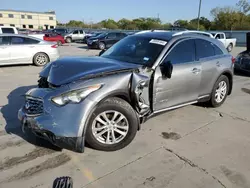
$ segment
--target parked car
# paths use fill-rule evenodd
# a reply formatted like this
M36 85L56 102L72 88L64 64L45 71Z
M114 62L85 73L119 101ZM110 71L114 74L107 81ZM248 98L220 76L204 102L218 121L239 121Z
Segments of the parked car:
M102 50L105 49L109 48L116 43L122 39L127 36L127 34L120 32L106 32L108 33L103 33L95 37L92 37L87 40L87 44L89 48L97 48Z
M235 67L234 65L235 72L237 72L250 73L250 52L248 51L244 51L240 53L236 58Z
M56 33L48 33L44 35L43 40L53 42L57 42L58 46L60 46L65 43L64 37Z
M83 42L87 44L87 41L89 38L96 37L101 34L103 33L101 32L94 32L88 35L85 35L85 37L83 41Z
M226 38L226 37L225 33L221 32L213 33L213 32L211 33L215 39L217 39L223 43L225 47L228 51L229 52L231 52L236 45L236 43L237 39L235 38Z
M30 30L28 29L18 29L18 34L29 34L30 32Z
M1 34L0 37L0 65L24 64L34 64L37 66L42 66L46 64L51 61L55 61L59 56L57 45L41 40L37 38L26 36L28 35L6 34Z
M14 27L10 26L0 26L0 34L6 34L4 33L14 34L18 34L18 30Z
M208 37L189 35L173 36L173 32L151 32L126 37L100 55L95 57L77 58L67 57L49 64L40 72L39 88L34 88L27 92L25 106L19 110L18 116L24 131L29 128L38 136L48 140L59 147L68 147L83 153L85 140L92 147L99 150L112 151L120 149L128 145L134 138L142 123L154 116L163 112L199 102L209 102L214 108L222 105L232 90L233 80L233 67L234 59L219 41Z
M85 37L85 31L83 30L75 30L65 35L64 37L67 43L71 43L71 42L83 40Z
M54 28L56 29L52 29L51 32L61 34L59 35L66 36L64 35L68 34L69 30L68 32L68 29L64 28Z

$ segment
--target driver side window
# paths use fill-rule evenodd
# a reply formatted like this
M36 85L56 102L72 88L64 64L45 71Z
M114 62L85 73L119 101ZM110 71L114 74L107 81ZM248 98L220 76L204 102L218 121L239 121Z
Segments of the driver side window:
M195 43L193 39L188 39L190 40L186 40L179 43L172 48L170 52L167 56L164 61L164 63L169 62L174 65L175 64L181 64L185 63L194 62L195 60Z
M107 37L108 39L112 39L116 38L116 33L109 33Z

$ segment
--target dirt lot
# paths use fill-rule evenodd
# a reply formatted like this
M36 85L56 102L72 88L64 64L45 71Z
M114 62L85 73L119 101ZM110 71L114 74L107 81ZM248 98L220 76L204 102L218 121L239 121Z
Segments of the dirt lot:
M214 109L193 105L172 111L152 119L142 126L142 130L138 132L136 139L125 149L111 153L97 151L87 148L84 154L75 153L67 150L61 151L44 141L23 135L20 131L20 125L17 119L17 111L23 103L22 95L29 89L36 86L38 74L41 69L33 66L10 66L0 68L0 104L1 108L0 123L0 187L9 188L17 187L30 188L51 187L54 179L59 176L71 176L74 180L74 187L102 188L117 187L146 187L195 188L228 188L233 187L250 188L250 166L249 162L250 154L250 77L243 75L235 76L233 93L221 108ZM97 55L99 50L87 50L86 46L79 44L60 47L60 56L79 55ZM243 48L234 48L233 55L245 49Z

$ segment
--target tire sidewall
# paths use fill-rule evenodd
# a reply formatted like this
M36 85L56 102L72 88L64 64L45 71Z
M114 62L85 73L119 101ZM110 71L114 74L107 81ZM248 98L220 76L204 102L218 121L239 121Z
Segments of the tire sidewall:
M229 45L227 48L228 52L231 52L233 48L233 46L234 45L230 44Z
M227 76L223 75L221 75L218 79L215 84L211 95L212 95L211 98L211 105L214 107L218 107L222 105L226 99L229 91L229 86L230 88L229 84L229 80ZM216 90L218 86L221 81L225 81L227 86L227 90L226 94L224 98L220 103L216 102L215 97Z
M99 105L97 107L91 116L87 124L86 135L86 139L87 143L95 149L106 151L113 151L121 149L128 145L134 138L137 132L138 128L138 123L139 125L138 119L135 112L131 106L125 101L121 99L118 99L118 101L122 101L123 103L125 102L126 107L123 106L125 105L118 105L114 103L112 103L112 99L116 99L117 101L117 98L111 98L111 100L109 99L105 101ZM95 118L101 113L109 110L113 110L117 111L121 113L127 118L129 129L127 134L123 140L118 143L114 144L104 144L98 141L94 136L92 130L92 125ZM128 108L129 105L131 109Z
M37 66L43 66L47 64L48 62L49 64L49 59L48 55L47 55L44 53L38 52L40 53L35 54L34 58L33 59L34 64ZM45 56L47 60L46 59L46 63L42 64L42 65L37 63L36 60L36 59L38 55L44 55Z
M98 48L101 50L104 50L105 48L105 43L101 42L98 44Z
M67 37L66 40L67 43L71 43L72 41L73 40L69 37Z

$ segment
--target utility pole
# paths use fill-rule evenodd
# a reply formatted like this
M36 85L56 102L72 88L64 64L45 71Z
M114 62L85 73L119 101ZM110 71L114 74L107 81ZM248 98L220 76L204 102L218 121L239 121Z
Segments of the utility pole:
M202 0L199 0L199 4L198 17L198 23L197 26L198 24L197 29L198 31L200 27L200 22L199 24L200 20L200 16L201 6Z

